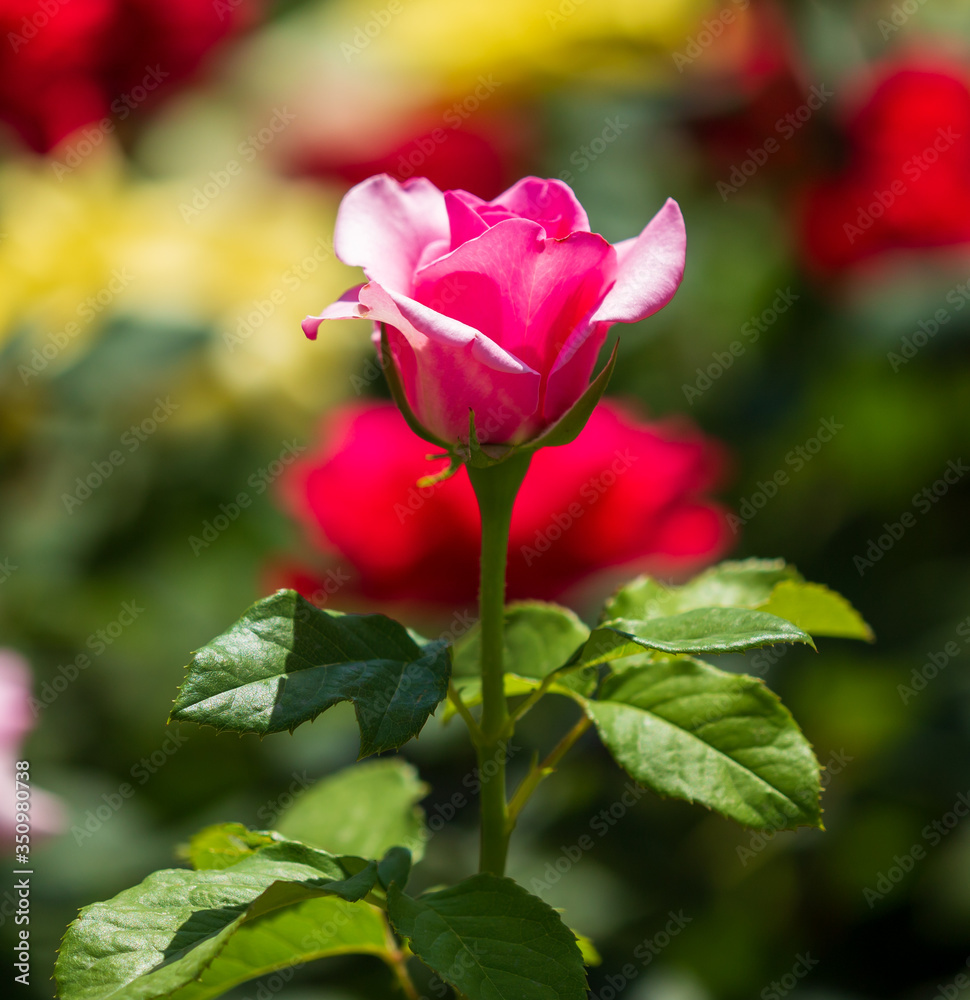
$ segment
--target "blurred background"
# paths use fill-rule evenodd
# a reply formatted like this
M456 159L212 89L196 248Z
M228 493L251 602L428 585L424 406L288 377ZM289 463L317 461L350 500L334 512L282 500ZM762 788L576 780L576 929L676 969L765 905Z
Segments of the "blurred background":
M32 993L48 997L56 942L80 905L107 897L176 860L175 846L203 824L228 819L264 827L307 784L354 761L358 743L352 713L339 706L313 725L259 742L164 723L187 657L272 587L290 583L329 607L382 608L430 631L461 633L475 612L465 576L434 547L428 523L475 550L459 479L427 500L411 492L422 465L391 464L386 439L352 431L386 396L364 323L332 324L311 344L298 325L357 280L332 254L333 215L348 186L376 172L422 177L491 198L525 173L561 178L574 187L596 230L612 241L635 235L669 195L681 202L689 233L687 275L672 305L637 328L622 328L620 363L610 391L631 421L670 446L642 464L666 492L663 512L627 478L596 492L596 513L552 543L541 587L522 565L513 587L563 600L589 619L616 578L644 567L674 579L722 556L782 556L849 597L878 635L871 648L827 639L819 651L761 652L728 664L763 677L785 699L826 765L825 831L757 835L691 806L645 795L564 872L546 869L622 797L626 781L592 739L579 745L569 770L545 783L518 830L511 871L595 941L604 961L590 976L599 999L951 998L962 994L970 948L970 794L970 476L970 9L964 0L723 0L278 0L0 0L0 629L4 758L31 760L35 799ZM450 806L473 762L460 726L433 722L404 752L434 789L423 804L436 834L418 877L424 886L470 873L476 852L475 809ZM282 991L290 997L391 997L384 968L368 959L307 966ZM546 747L571 722L571 707L552 698L527 718L522 742ZM613 458L590 447L567 489L583 490ZM0 889L0 935L12 941L12 894ZM391 565L372 550L377 536L403 539ZM561 479L552 466L531 487L540 501ZM611 549L600 542L619 522L631 528ZM544 521L522 523L523 546L548 519ZM459 585L423 587L437 573Z

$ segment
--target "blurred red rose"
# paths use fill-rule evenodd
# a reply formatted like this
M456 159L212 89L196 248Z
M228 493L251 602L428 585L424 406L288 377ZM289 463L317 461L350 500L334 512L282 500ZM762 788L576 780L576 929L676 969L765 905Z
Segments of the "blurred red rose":
M722 7L719 17L705 16L700 34L719 23L723 27L708 49L682 54L678 66L686 75L695 111L687 123L705 151L719 178L734 187L748 178L742 169L745 162L766 152L763 177L788 183L812 161L817 140L817 111L828 95L825 87L812 86L787 15L774 0L760 0L742 8L729 4Z
M472 126L456 118L448 119L448 111L416 122L403 134L386 134L379 128L370 138L373 143L367 153L343 148L337 137L323 129L292 157L295 172L323 178L336 178L355 185L376 174L385 173L402 182L414 177L426 177L440 190L463 189L485 199L492 199L509 186L522 171L519 166L526 158L527 133L521 122L510 112L484 119Z
M950 246L970 241L970 87L962 70L943 66L937 57L932 65L915 61L884 67L864 103L849 120L846 127L847 155L844 167L814 185L807 193L803 205L804 248L811 262L824 270L837 269L891 250Z
M556 598L596 571L621 565L663 573L685 573L717 558L727 546L726 512L703 494L719 480L723 463L721 447L685 424L643 422L627 407L608 401L598 407L584 430L572 444L537 452L514 509L509 555L508 591L510 599ZM338 553L354 567L356 592L377 601L408 600L433 604L472 604L476 598L479 530L477 505L464 468L452 478L422 489L416 481L446 464L426 462L429 445L413 434L394 405L383 403L348 407L332 415L324 425L319 450L291 469L282 486L286 505L308 529L310 540L326 553ZM310 596L327 581L306 570L295 570L284 581Z
M196 69L205 54L226 35L250 19L256 5L253 0L216 0L210 3L187 0L0 0L0 30L4 39L0 68L0 119L11 125L27 144L38 152L46 152L75 130L107 117L120 122Z

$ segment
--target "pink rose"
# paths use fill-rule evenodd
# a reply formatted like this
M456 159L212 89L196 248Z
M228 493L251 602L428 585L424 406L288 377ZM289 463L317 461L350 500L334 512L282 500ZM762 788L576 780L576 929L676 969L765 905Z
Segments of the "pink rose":
M527 176L489 203L462 190L441 192L424 177L401 183L379 174L349 190L340 207L335 228L335 250L341 261L364 269L368 282L351 289L316 317L307 317L302 328L312 340L324 319L368 318L375 323L375 343L380 343L380 324L386 324L388 342L408 403L423 427L440 440L451 444L468 441L469 410L474 411L478 436L483 443L520 443L530 440L563 416L583 394L609 327L613 322L637 322L670 302L684 274L686 237L680 208L670 199L637 237L612 245L589 229L587 215L566 183Z

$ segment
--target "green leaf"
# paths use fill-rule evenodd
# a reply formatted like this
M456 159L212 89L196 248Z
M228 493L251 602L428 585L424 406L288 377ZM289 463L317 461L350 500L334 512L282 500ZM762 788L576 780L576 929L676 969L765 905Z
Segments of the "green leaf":
M426 894L416 899L407 896L394 884L388 892L388 914L393 926L420 959L470 1000L585 1000L587 994L583 957L574 935L563 923L556 911L512 880L485 873L476 875L447 889Z
M320 610L292 590L282 590L255 603L235 625L194 653L170 718L210 725L222 730L263 735L293 729L341 701L353 702L361 732L360 757L398 747L418 734L437 704L446 696L450 666L447 645L438 641L419 648L403 626L382 615L339 615Z
M564 664L589 636L589 628L569 609L555 604L536 601L512 603L505 610L504 663L506 670L524 678L541 679ZM476 677L479 673L480 643L480 626L476 623L454 647L454 677Z
M509 604L506 609L504 639L505 693L507 697L526 695L535 690L543 679L558 669L571 658L590 636L590 630L570 609L551 603L532 601ZM457 643L454 650L453 682L468 707L481 703L481 685L479 673L480 641L480 628L477 623ZM599 676L594 667L565 673L551 686L550 690L569 695L576 693L588 697L595 689ZM449 703L444 712L444 718L450 718L455 712Z
M279 967L340 950L376 953L384 949L382 921L367 918L373 908L358 901L376 884L377 864L353 858L338 858L288 841L270 845L228 867L195 871L176 869L159 871L110 900L85 907L65 933L55 969L61 1000L150 1000L163 996L213 996L266 969ZM294 935L303 930L308 941L303 950L291 951L276 932ZM316 922L318 917L327 915L336 921L332 928Z
M811 635L873 640L872 630L846 599L822 585L806 582L794 567L781 560L750 559L743 561L728 561L711 568L682 586L668 587L649 577L641 577L619 589L606 605L601 619L605 622L613 619L646 620L706 607L733 607L759 610L786 619Z
M635 779L659 793L702 804L744 824L764 828L789 829L802 825L821 826L819 768L812 749L779 699L757 679L723 671L691 658L677 657L644 659L604 681L599 700L586 703L586 710L611 754Z
M270 972L322 958L345 954L373 954L389 962L384 921L377 908L362 902L349 902L332 897L307 900L270 913L242 925L228 939L223 949L197 980L189 983L168 996L173 1000L208 1000L221 995L234 986Z
M336 854L352 854L372 858L379 858L392 846L404 846L411 851L416 860L421 857L425 840L424 813L416 804L431 791L411 764L397 757L356 764L322 779L300 795L276 820L275 827L287 837Z
M682 586L669 587L648 576L642 576L620 588L606 604L602 617L603 621L615 619L645 620L658 617L664 617L699 608L718 607L757 608L769 599L776 585L783 581L801 579L796 570L781 560L748 559L743 561L726 561L705 571Z
M663 618L655 618L644 621L615 620L593 632L578 656L577 663L590 666L639 653L644 649L674 654L737 652L774 643L804 643L814 647L811 637L788 621L763 612L732 608L702 608Z
M761 606L761 610L785 618L812 635L858 639L873 642L874 636L871 628L844 597L820 584L792 581L783 581L774 588L768 601Z
M410 872L412 861L411 853L404 847L392 847L378 864L378 880L385 890L393 882L398 884L402 890L406 887Z
M254 853L258 849L274 842L277 838L270 832L249 830L244 824L232 822L212 825L200 831L193 836L183 853L194 869L222 869L235 864Z

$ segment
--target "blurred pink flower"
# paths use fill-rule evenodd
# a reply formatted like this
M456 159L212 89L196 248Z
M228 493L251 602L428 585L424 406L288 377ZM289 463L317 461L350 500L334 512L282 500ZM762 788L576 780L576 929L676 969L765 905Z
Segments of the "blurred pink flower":
M0 828L5 848L12 852L16 825L14 792L17 760L21 760L21 746L26 735L33 727L35 721L30 705L32 676L30 669L23 658L11 650L0 649L0 773L4 775L5 793L0 798ZM30 783L30 830L31 844L35 843L37 837L58 833L64 826L64 810L59 799Z
M680 208L670 199L638 236L613 246L590 230L586 213L569 187L561 181L526 177L488 203L462 190L441 192L424 177L402 183L382 174L353 187L340 205L335 232L335 250L344 263L362 267L368 280L304 323L305 334L314 339L323 319L367 318L374 322L377 342L380 324L386 324L388 342L409 403L424 428L449 444L469 440L469 410L474 411L478 436L483 443L525 442L559 419L583 394L610 325L616 322L637 322L670 302L684 274L686 237Z
M720 557L730 542L725 510L706 495L720 480L725 457L720 446L683 422L643 422L628 405L602 401L577 439L567 446L541 449L534 457L514 508L509 553L508 588L509 598L557 598L588 577L612 566L680 576ZM290 470L282 484L285 503L323 553L342 555L353 567L357 578L351 586L342 567L326 577L303 568L275 576L273 584L294 586L306 594L330 593L343 586L375 601L413 601L452 606L474 603L478 580L479 519L474 495L464 468L450 479L420 488L416 480L437 466L427 463L428 445L413 433L392 403L350 406L333 413L323 426L318 450Z

